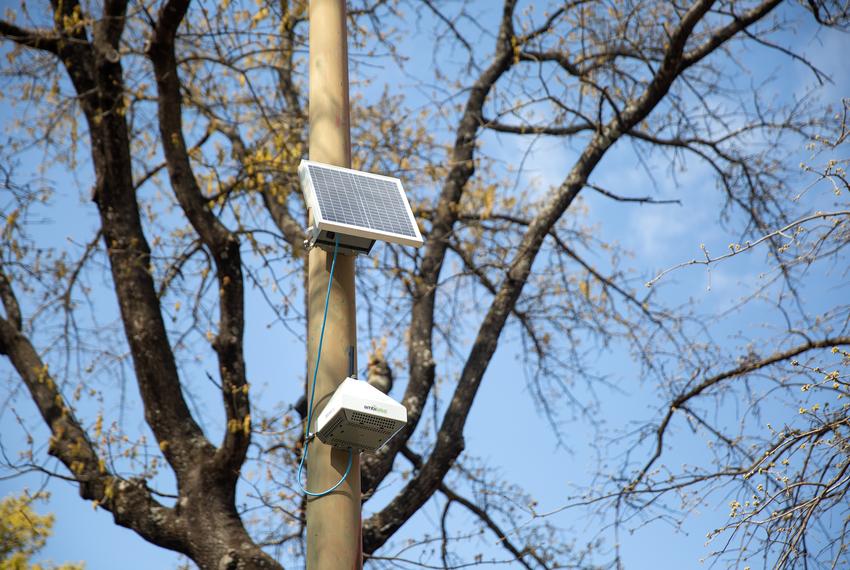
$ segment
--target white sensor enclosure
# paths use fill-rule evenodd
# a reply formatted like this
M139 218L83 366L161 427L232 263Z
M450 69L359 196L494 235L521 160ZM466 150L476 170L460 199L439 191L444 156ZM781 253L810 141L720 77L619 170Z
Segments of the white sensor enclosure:
M335 447L360 451L376 451L407 424L407 409L401 404L364 381L348 377L339 386L318 418L316 436L324 443Z

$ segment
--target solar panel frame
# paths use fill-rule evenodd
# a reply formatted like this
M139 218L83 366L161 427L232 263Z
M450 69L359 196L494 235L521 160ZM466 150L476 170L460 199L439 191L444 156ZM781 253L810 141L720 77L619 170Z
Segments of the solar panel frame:
M303 159L299 165L298 171L302 189L308 207L312 213L314 226L320 231L335 232L345 235L351 235L363 238L390 242L413 246L420 247L424 242L413 214L400 180L396 178ZM399 233L386 231L365 225L357 225L329 219L322 210L322 206L317 194L310 166L316 167L350 175L391 183L397 190L404 208L404 219L409 222L414 236ZM365 212L366 204L360 203ZM345 196L350 202L353 197Z

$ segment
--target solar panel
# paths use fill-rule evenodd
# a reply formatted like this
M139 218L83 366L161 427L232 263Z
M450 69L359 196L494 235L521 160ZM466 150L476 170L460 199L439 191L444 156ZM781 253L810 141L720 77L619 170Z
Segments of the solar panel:
M312 210L314 227L313 243L331 245L339 238L341 245L360 251L370 251L373 239L421 247L423 241L400 180L396 178L358 171L302 159L299 168L299 176L308 207Z

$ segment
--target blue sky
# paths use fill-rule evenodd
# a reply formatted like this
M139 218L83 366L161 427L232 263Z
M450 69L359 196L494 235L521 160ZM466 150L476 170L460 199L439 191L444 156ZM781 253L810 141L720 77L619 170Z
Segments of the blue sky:
M558 447L543 416L530 398L514 334L501 344L488 372L465 430L466 449L536 496L541 513L564 505L577 488L589 482L597 445L594 433L577 421L569 423L570 451ZM719 253L737 238L734 221L725 229L716 222L719 197L707 168L694 162L673 181L661 156L649 162L658 186L652 185L627 144L621 144L610 153L594 175L594 181L627 194L682 199L683 206L624 206L590 194L584 201L589 221L606 240L618 242L635 255L629 263L642 276L700 255L700 243ZM82 501L72 485L55 479L47 484L53 499L41 509L56 514L55 534L43 552L43 560L85 561L87 568L96 570L120 567L127 570L176 567L179 557L140 540L130 531L114 526L109 514ZM715 498L678 530L663 522L649 523L632 536L626 531L620 537L626 567L669 569L698 567L698 559L706 555L705 533L727 517L726 498ZM266 402L295 403L301 386L299 371L282 377L279 362L302 362L301 340L280 327L266 328L271 319L257 294L248 298L246 345L249 373L259 389L255 396ZM685 268L664 281L665 294L678 299L694 298L704 313L720 312L745 294L767 267L763 252L755 252L715 267L711 273L711 290L707 290L708 276L703 268ZM604 372L623 392L607 393L603 419L612 430L624 427L623 417L638 420L652 418L660 401L653 385L637 383L638 370L623 346L613 345L608 351L599 351L595 372ZM54 208L44 214L51 220L39 230L40 238L60 246L70 237L86 239L97 221L92 205L84 200L86 182L69 183L63 173L53 171L46 174L61 185ZM850 51L848 36L832 33L815 34L808 26L786 40L802 47L836 80L821 91L822 99L835 101L850 94L850 82L841 58ZM523 182L543 189L560 183L576 153L555 139L540 139L529 156ZM601 522L581 511L567 511L552 518L554 523L573 530L578 541L597 535ZM810 74L799 64L781 63L781 77L773 84L778 94L798 92L813 81ZM847 284L827 274L807 291L810 303L830 306L833 299L847 295ZM753 306L729 319L716 332L730 338L751 322L771 321L764 306ZM486 152L509 161L527 149L516 137L488 137ZM431 502L404 527L401 537L416 536L440 517L439 508ZM35 474L0 481L0 495L40 486L42 478ZM768 74L780 65L779 58L752 54L755 73ZM29 424L38 425L34 408L19 394L11 405ZM685 460L695 449L676 450L676 445L694 446L693 438L673 438L671 458ZM0 416L0 432L19 433L7 406ZM471 520L458 508L451 524L458 530ZM31 152L23 169L35 170L40 156ZM5 125L14 111L2 102L0 114ZM133 385L126 392L130 408L139 401ZM430 58L431 53L417 55L414 44L401 45L413 57ZM9 364L1 360L0 375L5 378L11 373ZM360 362L364 364L367 346L361 335ZM481 539L490 550L496 538L485 534ZM603 534L608 548L614 538L607 532ZM659 545L664 546L664 556L659 558ZM475 543L464 547L475 553ZM202 400L200 406L216 406Z

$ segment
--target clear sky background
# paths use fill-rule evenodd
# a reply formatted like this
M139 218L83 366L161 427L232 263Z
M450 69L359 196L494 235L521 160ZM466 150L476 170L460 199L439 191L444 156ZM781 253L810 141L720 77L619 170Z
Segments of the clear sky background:
M624 140L611 151L594 174L594 182L627 195L680 199L683 206L627 206L593 195L585 197L587 216L604 240L619 243L635 255L627 264L644 276L699 255L703 243L713 252L720 252L739 237L734 220L724 228L718 222L717 212L722 202L708 168L691 161L675 180L669 174L666 162L660 155L650 161L654 184ZM529 396L516 335L507 335L488 370L465 431L466 450L502 472L506 480L520 484L538 499L540 512L563 506L580 485L588 484L596 465L596 435L577 421L569 423L569 450L558 446L549 433L551 429ZM84 561L90 570L172 568L185 562L173 553L148 544L130 531L114 525L110 514L81 500L74 485L55 479L47 484L53 499L38 510L56 513L54 532L40 558L55 561ZM705 545L705 534L727 518L727 498L712 497L707 507L678 529L662 521L628 524L625 529L641 527L633 534L622 532L620 540L626 568L693 569L712 547ZM265 327L272 319L257 293L249 293L246 338L247 363L264 402L295 403L301 388L301 371L283 374L280 363L303 362L303 340L279 326ZM665 294L682 299L693 298L704 313L720 313L744 296L758 281L760 272L768 269L763 252L753 252L712 269L710 291L704 269L686 268L665 281ZM661 403L652 384L639 384L637 367L623 346L615 345L599 352L595 372L604 372L622 393L605 392L604 421L614 430L627 427L625 420L637 421L652 418ZM96 212L87 197L88 180L68 180L66 173L51 171L46 174L57 186L56 202L44 215L47 222L38 230L45 241L60 244L69 237L84 239L96 223ZM784 39L808 53L835 81L821 90L821 100L836 102L850 94L846 60L850 50L850 37L809 26ZM520 186L545 189L562 181L576 153L559 140L542 138L535 143L527 159ZM803 92L814 81L804 66L761 52L750 55L754 76L776 74L772 87L780 98ZM23 393L8 400L2 391L0 426L7 455L17 453L6 434L20 434L12 410L38 427L35 409ZM804 292L811 309L834 304L831 300L848 295L848 286L838 271L825 274ZM557 514L552 521L574 532L578 544L598 535L604 523L577 509ZM715 333L731 338L742 328L772 319L763 306L754 306L726 321ZM529 148L517 137L487 135L486 151L511 163ZM439 519L440 510L432 501L403 528L401 537L417 537ZM33 474L0 480L0 496L41 486L43 477ZM412 59L411 68L430 65L430 54L418 49L414 34L399 49ZM692 439L675 437L669 443L672 449L668 462L699 452ZM405 82L388 61L370 70L387 82ZM451 524L457 531L470 522L459 508ZM36 171L40 156L33 150L22 168ZM0 102L0 120L7 125L15 111ZM15 378L7 361L0 358L0 378ZM131 384L127 393L128 407L138 406L138 395ZM361 336L360 362L365 364L367 347ZM614 538L603 530L604 548L610 548ZM480 540L492 545L496 538L485 534ZM402 388L397 385L392 395L400 397ZM16 4L0 0L2 9ZM369 92L380 92L380 81ZM420 26L425 33L433 21ZM474 553L476 544L463 547Z

